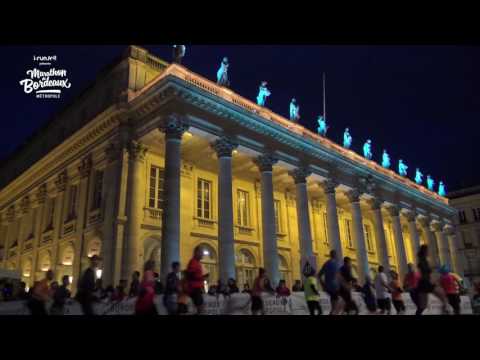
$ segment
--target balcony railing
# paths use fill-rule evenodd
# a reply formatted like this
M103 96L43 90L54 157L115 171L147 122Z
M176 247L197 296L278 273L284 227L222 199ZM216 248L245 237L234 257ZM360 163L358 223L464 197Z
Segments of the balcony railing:
M162 79L168 76L174 76L238 106L263 118L273 122L299 135L339 154L344 157L368 167L396 181L416 190L441 202L448 204L448 199L419 185L407 178L401 176L392 170L384 168L375 162L365 158L351 150L344 148L340 145L307 129L302 126L291 121L235 93L228 88L222 87L211 81L177 64L171 64L147 85L133 94L129 101L132 101L147 91Z

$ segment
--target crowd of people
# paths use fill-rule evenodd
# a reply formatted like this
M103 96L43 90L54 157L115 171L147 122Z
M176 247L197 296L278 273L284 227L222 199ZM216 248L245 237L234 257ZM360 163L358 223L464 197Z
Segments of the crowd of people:
M235 279L231 278L225 283L220 280L214 285L209 286L206 293L213 296L230 296L237 293L250 294L252 315L266 314L262 294L266 293L286 298L293 292L303 292L310 315L322 315L324 311L320 303L320 288L330 296L331 308L329 315L358 314L360 310L351 293L355 291L360 293L370 314L391 314L393 304L397 314L405 314L406 308L402 294L407 292L417 308L416 315L421 315L428 306L428 294L433 294L441 301L444 314L449 313L449 304L455 314L460 314L460 297L462 290L462 281L445 266L440 267L440 278L436 281L432 279L433 270L428 261L428 245L422 245L419 250L417 270L413 263L408 264L408 270L402 282L398 273L393 270L386 272L383 266L378 266L378 272L373 279L367 274L363 285L359 284L352 271L352 260L346 256L341 264L334 249L330 252L329 257L318 272L310 266L304 270L304 281L296 280L291 291L284 280L280 280L277 288L273 287L265 270L261 267L251 289L249 284L244 284L242 290L238 287ZM182 315L188 313L188 305L191 299L196 314L204 313L205 282L209 277L201 263L203 252L201 247L197 247L185 270L181 271L180 262L171 263L171 272L166 276L164 287L155 270L155 262L149 259L144 266L143 276L137 271L133 272L129 287L127 280L120 280L119 285L103 287L102 279L95 276L100 260L96 255L90 258L90 265L83 273L78 282L75 298L80 304L84 315L95 315L93 305L98 302L117 303L128 298L135 298L135 315L157 315L157 310L154 300L156 295L160 296L169 315ZM60 284L54 280L54 274L50 269L43 280L36 282L28 292L24 283L20 283L19 291L14 295L7 285L3 287L2 293L5 300L25 300L32 315L63 315L66 302L71 297L69 276L63 276ZM476 294L473 301L480 301L480 284L476 284Z

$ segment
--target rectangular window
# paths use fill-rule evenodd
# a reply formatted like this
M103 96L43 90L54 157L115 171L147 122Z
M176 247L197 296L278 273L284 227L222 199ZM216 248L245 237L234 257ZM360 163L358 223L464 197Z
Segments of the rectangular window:
M73 184L70 188L69 197L68 210L67 217L67 221L69 221L76 218L77 204L77 196L78 186Z
M460 223L464 224L465 223L467 222L466 217L465 211L464 210L460 210L462 211L459 211L459 219Z
M208 219L212 219L211 212L211 182L203 179L199 178L197 182L197 215L199 218Z
M150 173L150 177L149 200L149 207L155 209L163 209L163 199L164 177L164 171L162 168L151 166Z
M372 253L374 252L374 248L373 246L371 229L369 225L364 224L364 233L367 250L367 251Z
M329 245L328 235L327 224L327 214L325 213L323 213L323 217L324 235L324 243L327 245Z
M250 221L249 220L249 196L248 192L242 190L238 190L237 193L237 215L238 225L243 226L249 226Z
M351 220L347 219L346 218L344 223L345 225L345 238L347 242L347 247L352 249L354 248L353 243L352 235L351 230Z
M277 234L282 232L281 220L280 211L280 200L274 200L274 204L275 222L275 229Z
M101 206L102 199L103 183L103 171L97 171L95 172L94 183L93 198L91 210L95 210L100 208Z

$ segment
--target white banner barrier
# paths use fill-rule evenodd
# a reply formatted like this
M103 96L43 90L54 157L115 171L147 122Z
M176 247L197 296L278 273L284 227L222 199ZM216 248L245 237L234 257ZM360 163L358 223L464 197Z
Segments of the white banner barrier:
M251 305L250 294L235 294L229 297L204 295L205 315L251 315ZM303 292L297 292L288 297L281 297L265 294L263 296L265 315L309 315L308 307L305 300ZM134 315L136 298L129 298L119 302L98 303L94 304L94 312L99 315ZM0 302L0 315L29 315L30 313L25 301ZM442 303L434 296L429 294L429 307L424 311L424 315L442 315ZM82 315L81 305L74 300L68 300L64 308L64 315ZM352 296L359 309L359 315L369 315L361 293L353 292ZM402 294L406 309L405 315L415 315L416 308L409 295L410 294ZM328 315L331 308L329 295L321 292L320 304L324 315ZM461 296L461 314L473 314L471 302L468 296ZM155 302L159 315L167 315L167 311L163 304L162 296L156 296ZM189 314L194 314L195 310L193 305L190 301L188 305ZM396 314L395 310L392 304L392 314Z

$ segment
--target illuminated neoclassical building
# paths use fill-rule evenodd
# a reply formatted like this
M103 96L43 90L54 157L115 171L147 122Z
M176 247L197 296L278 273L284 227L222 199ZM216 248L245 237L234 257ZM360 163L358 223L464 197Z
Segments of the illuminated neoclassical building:
M265 267L274 282L284 277L289 285L300 277L301 258L315 256L318 264L324 263L330 248L354 259L354 268L360 279L381 264L403 273L420 243L431 244L433 261L452 264L457 272L462 273L462 259L456 256L455 210L448 205L448 200L351 151L296 124L179 65L166 63L138 47L130 46L120 60L104 70L93 85L37 134L4 165L0 187L0 267L18 270L29 284L43 276L43 272L52 267L58 278L65 274L77 279L92 254L101 254L104 284L115 284L143 266L144 261L150 258L157 260L158 269L164 277L171 262L179 259L184 267L196 245L204 245L204 263L211 275L211 281L233 277L241 284L252 281L259 266Z

